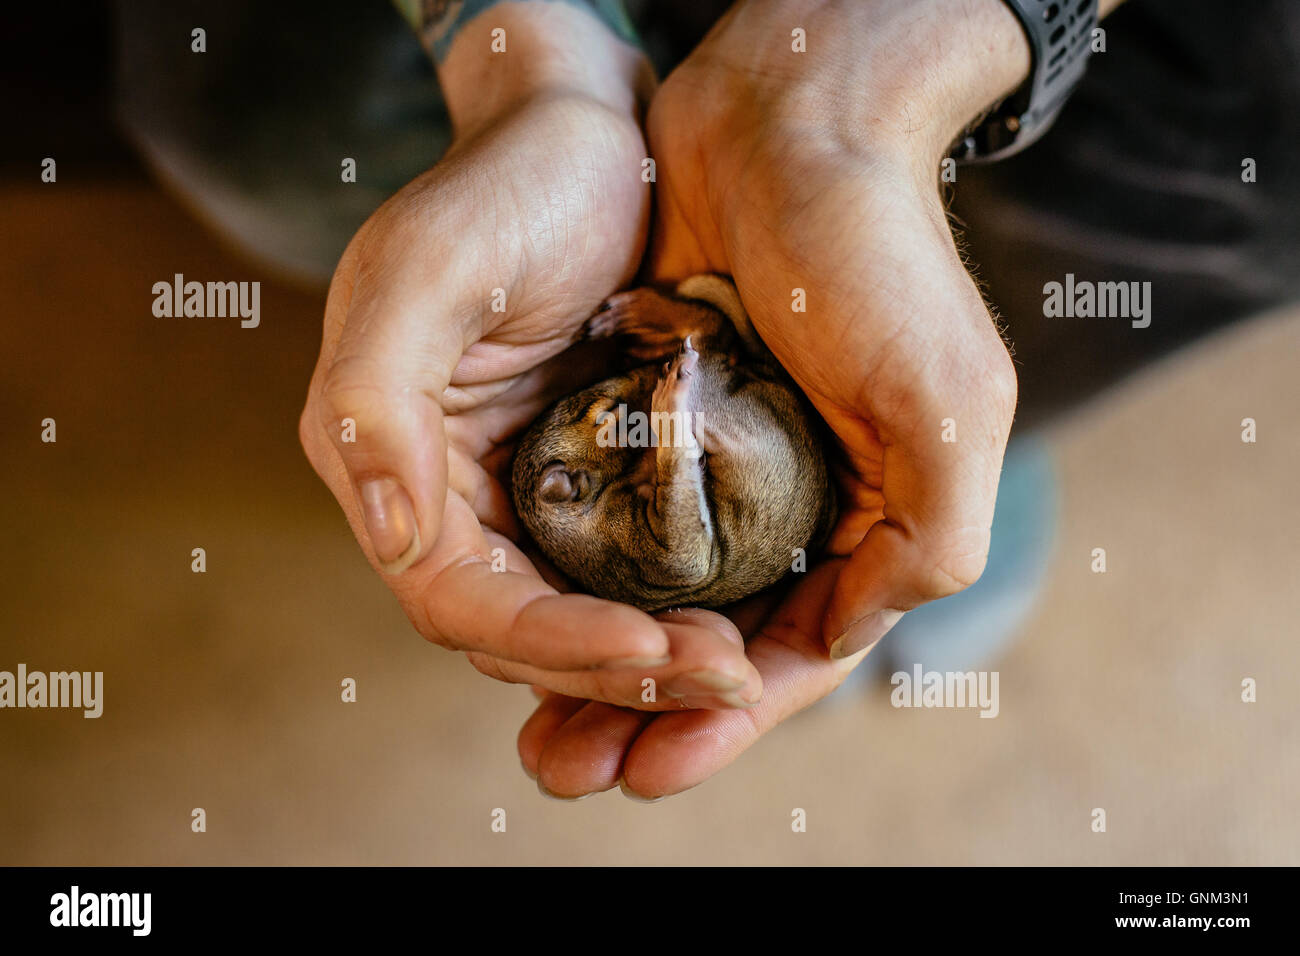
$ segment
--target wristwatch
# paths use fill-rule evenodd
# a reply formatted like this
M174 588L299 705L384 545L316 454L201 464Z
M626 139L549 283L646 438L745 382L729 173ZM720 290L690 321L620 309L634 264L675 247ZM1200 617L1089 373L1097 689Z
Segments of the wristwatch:
M1030 42L1032 57L1030 76L1023 85L983 117L957 141L949 155L960 162L991 162L1014 154L1034 142L1048 130L1083 76L1092 48L1092 34L1098 20L1097 0L1003 0L1016 14Z

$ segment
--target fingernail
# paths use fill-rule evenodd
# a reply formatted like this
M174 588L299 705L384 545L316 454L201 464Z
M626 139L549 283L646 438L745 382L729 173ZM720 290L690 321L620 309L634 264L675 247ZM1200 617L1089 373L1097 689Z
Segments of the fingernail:
M631 669L636 668L645 669L665 666L671 662L671 655L661 657L627 657L610 660L598 665L599 669Z
M521 757L521 766L525 774L533 781L537 781L538 775L531 770L529 768L526 763L525 764Z
M887 608L866 616L851 626L838 638L832 643L829 654L832 659L841 659L852 656L871 647L896 625L903 615L903 611Z
M549 790L538 780L537 787L541 795L549 799L565 802L576 802L590 797L592 793L588 793L576 796L566 796L557 794Z
M399 483L391 478L369 480L360 486L360 496L365 524L377 557L386 573L398 573L406 569L419 551L419 535L411 499Z
M619 783L619 787L624 796L635 802L646 804L652 804L660 802L665 799L665 796L653 797L645 797L636 793L629 789L624 779L620 778Z
M706 670L699 670L675 676L664 682L664 692L671 696L681 697L693 694L711 694L736 690L743 686L744 681L718 672Z

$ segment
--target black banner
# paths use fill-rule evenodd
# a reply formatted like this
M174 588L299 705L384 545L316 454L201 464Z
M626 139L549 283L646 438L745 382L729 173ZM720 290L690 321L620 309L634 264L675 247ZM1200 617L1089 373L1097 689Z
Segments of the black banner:
M880 941L1019 940L1129 937L1182 943L1197 936L1229 944L1260 929L1277 931L1287 922L1281 910L1294 873L1270 869L831 869L738 872L702 869L645 871L631 868L596 874L583 869L163 868L0 869L0 914L7 939L66 937L77 945L282 940L295 942L415 938L432 944L465 946L464 932L484 932L484 943L495 947L516 933L522 941L552 945L573 939L614 941L632 934L705 936L733 940L770 932L762 915L774 915L797 935L801 919L809 919L808 933L820 936L827 921L862 924L864 946Z

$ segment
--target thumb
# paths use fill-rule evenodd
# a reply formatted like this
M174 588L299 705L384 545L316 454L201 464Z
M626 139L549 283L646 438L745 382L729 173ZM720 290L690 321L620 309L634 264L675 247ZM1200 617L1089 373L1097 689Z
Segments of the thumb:
M335 462L319 471L343 506L363 547L384 573L398 574L424 558L437 538L446 497L447 455L441 398L464 348L461 333L439 306L445 300L375 269L357 268L353 262L351 281L336 281L327 304L327 316L346 313L332 356L318 367L312 384L318 444ZM344 277L347 261L340 264L339 277Z

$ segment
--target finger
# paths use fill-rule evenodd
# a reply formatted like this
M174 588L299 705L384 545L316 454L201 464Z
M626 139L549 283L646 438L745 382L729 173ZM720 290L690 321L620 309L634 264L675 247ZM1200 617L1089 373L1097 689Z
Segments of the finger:
M448 444L448 490L468 503L490 539L497 537L508 544L509 549L516 550L513 541L521 537L522 529L509 494L508 487L493 470L499 467L498 459L503 459L505 467L509 467L513 449L503 448L487 453L489 457L483 461L470 458L454 444ZM448 421L449 425L456 420L453 416Z
M362 247L342 330L330 360L319 368L313 385L319 423L343 465L365 527L372 554L384 571L395 575L420 560L437 537L446 485L446 445L439 399L464 348L464 332L454 317L463 291L443 285L435 296L428 294L428 286L415 277L392 239L372 229Z
M654 614L656 619L669 624L688 625L697 625L714 633L728 644L743 651L744 639L741 632L730 617L708 609L695 607L685 607L662 610Z
M508 682L538 684L558 693L647 711L678 710L689 707L748 708L762 696L762 678L745 655L745 646L734 626L722 615L697 609L663 615L658 623L669 639L669 663L589 672L547 670L481 654L469 654L470 662L485 675Z
M447 497L441 534L428 561L389 580L416 629L427 639L451 649L482 652L506 660L529 661L544 669L585 671L601 667L653 666L667 661L669 641L662 627L647 615L626 606L581 595L561 595L542 579L520 551L508 540L483 528L467 503L456 496ZM348 516L359 539L365 534L354 510Z
M764 696L753 709L741 711L696 711L661 714L638 735L624 759L624 793L643 799L653 799L694 787L725 767L777 724L832 692L867 654L831 661L821 640L820 620L843 562L829 562L815 569L789 596L748 646L749 655L764 678ZM604 731L600 726L588 729L594 740Z
M514 668L515 682L550 684L532 677L534 673L574 671L585 673L593 668L656 668L668 663L672 640L664 625L635 608L582 594L560 594L533 573L494 570L492 561L476 558L448 565L418 593L407 595L403 589L404 604L418 608L417 630L443 647L488 655L504 667Z
M507 661L527 661L547 670L589 670L602 667L652 666L667 662L670 642L663 628L648 615L627 606L580 595L561 595L511 541L481 524L471 505L456 494L447 494L441 522L441 533L425 561L387 580L417 631L428 640L449 649L478 652ZM365 532L358 514L344 508L359 540Z
M538 762L538 784L543 793L566 799L574 799L591 793L605 791L617 786L622 776L624 756L642 729L654 719L652 714L592 701L572 715L552 733L542 748Z
M553 693L544 690L539 696L539 704L521 728L517 742L518 751L524 770L532 779L537 779L541 753L545 745L572 715L585 706L589 701Z

